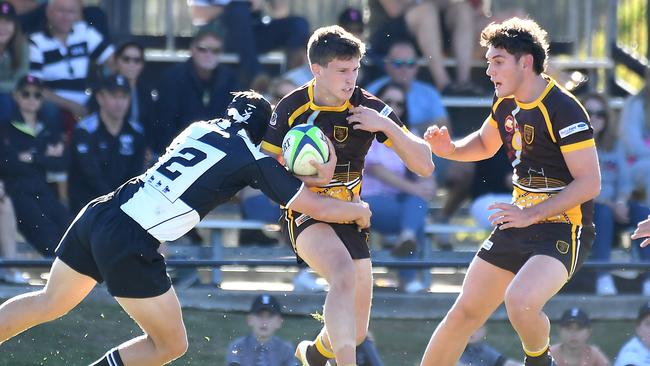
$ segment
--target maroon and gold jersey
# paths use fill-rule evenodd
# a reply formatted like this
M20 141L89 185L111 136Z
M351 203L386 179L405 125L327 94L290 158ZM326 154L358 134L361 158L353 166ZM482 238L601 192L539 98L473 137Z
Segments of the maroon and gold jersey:
M532 103L521 103L513 97L495 98L488 122L494 127L498 129L509 159L514 169L513 180L513 202L520 207L527 207L540 203L564 189L573 179L562 154L568 152L595 146L592 128L585 110L572 94L557 85L553 79L547 77L548 84L543 93ZM543 222L567 223L577 225L591 225L593 214L593 201L590 200L557 215L546 218Z
M350 115L349 109L360 105L373 109L386 116L399 126L404 126L392 109L376 97L359 87L355 87L351 98L339 107L319 106L314 103L313 95L314 79L286 96L279 102L274 111L262 143L262 148L275 154L279 155L282 151L281 145L284 137L291 127L303 124L313 124L321 129L334 145L337 158L337 164L333 179L327 186L315 190L319 192L342 200L351 201L353 194L360 195L362 175L365 157L374 138L390 147L391 143L383 133L374 133L366 131L352 129L353 124L349 123L346 118Z

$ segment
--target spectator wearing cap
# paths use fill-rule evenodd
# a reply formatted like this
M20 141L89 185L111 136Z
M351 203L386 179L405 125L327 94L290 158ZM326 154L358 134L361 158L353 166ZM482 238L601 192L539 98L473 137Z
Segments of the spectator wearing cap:
M143 169L145 142L142 128L138 122L128 120L127 114L129 109L131 92L128 82L123 76L113 75L108 77L100 83L95 96L99 108L98 112L91 114L79 122L74 130L70 147L71 161L68 176L68 194L70 201L70 208L73 212L77 212L93 198L107 193L115 189L128 179L141 173Z
M560 343L551 346L550 351L558 366L609 366L610 362L598 346L587 344L591 335L591 321L587 313L579 308L575 307L567 310L563 313L559 321L559 333Z
M88 100L87 90L89 79L92 79L90 71L93 67L103 65L109 61L114 51L113 46L93 27L81 19L82 6L80 0L50 0L47 5L46 12L47 23L45 29L30 35L30 73L42 79L46 87L45 96L47 103L45 107L52 119L62 119L61 110L66 110L79 119L87 114L86 104Z
M227 66L219 64L219 57L223 49L223 43L222 36L218 33L206 30L198 33L192 41L190 47L191 57L185 62L173 66L163 74L159 90L160 95L158 106L158 124L155 129L157 134L154 138L154 152L161 153L176 135L192 122L200 120L210 120L222 115L231 99L230 93L238 89L238 84L234 72Z
M256 297L252 304L250 312L247 316L247 323L252 332L248 335L237 339L229 345L226 361L226 366L296 366L297 362L293 354L294 346L274 335L282 326L283 321L281 307L276 298L271 295L264 294Z
M68 159L64 148L62 132L39 118L39 111L42 105L43 93L43 86L40 80L32 76L23 76L18 82L13 96L18 107L10 120L2 124L0 151L0 178L5 181L7 191L13 203L19 230L29 243L44 256L52 256L57 243L56 238L61 237L71 219L69 212L60 202L48 184L46 177L47 172L61 172L66 170Z
M339 15L337 24L360 39L365 39L364 34L365 25L362 12L360 9L349 7L343 10Z
M17 16L13 5L6 1L0 1L0 121L10 118L14 107L11 95L15 88L17 80L28 72L29 60L29 49L25 38L21 30L20 25L17 20Z
M650 365L650 302L646 302L639 309L635 330L635 336L623 345L616 358L614 366L646 366Z

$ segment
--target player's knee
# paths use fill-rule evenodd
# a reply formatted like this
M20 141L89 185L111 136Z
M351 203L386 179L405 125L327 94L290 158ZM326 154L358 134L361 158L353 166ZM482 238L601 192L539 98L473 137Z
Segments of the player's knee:
M511 321L515 322L529 318L531 314L538 312L541 310L540 306L535 303L530 296L523 291L513 289L506 292L504 301L508 316Z
M170 361L174 360L182 356L187 352L188 346L188 342L187 337L185 332L179 332L181 333L167 340L163 349L162 350L165 360Z
M448 313L445 318L445 322L452 326L456 328L468 326L473 327L475 323L481 323L481 318L478 311L475 310L473 306L461 303L456 303L451 309Z
M336 270L332 271L327 278L328 283L332 289L336 289L340 291L354 291L355 286L356 284L355 280L356 274L354 264L351 259L347 258L338 261L335 265Z

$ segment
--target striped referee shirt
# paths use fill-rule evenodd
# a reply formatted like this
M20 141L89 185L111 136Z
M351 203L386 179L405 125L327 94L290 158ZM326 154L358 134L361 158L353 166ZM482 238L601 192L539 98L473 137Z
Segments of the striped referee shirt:
M114 52L113 46L105 40L99 32L85 22L81 21L75 24L66 40L66 45L57 39L47 30L34 33L30 38L30 74L43 80L46 86L53 90L55 94L83 105L87 102L88 96L86 92L88 71L91 60L102 65Z

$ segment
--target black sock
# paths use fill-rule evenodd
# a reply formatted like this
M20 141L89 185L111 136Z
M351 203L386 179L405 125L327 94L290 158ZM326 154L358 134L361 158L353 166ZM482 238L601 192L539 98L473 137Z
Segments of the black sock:
M545 352L538 356L533 357L533 356L526 355L524 365L527 366L551 366L551 363L552 359L548 347Z
M315 344L312 344L307 347L306 354L307 360L310 366L325 366L327 362L329 359L320 353L317 348Z
M90 366L124 366L120 356L117 348L114 348L106 353L103 357L91 364Z

